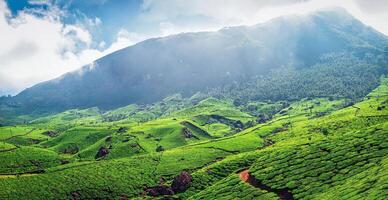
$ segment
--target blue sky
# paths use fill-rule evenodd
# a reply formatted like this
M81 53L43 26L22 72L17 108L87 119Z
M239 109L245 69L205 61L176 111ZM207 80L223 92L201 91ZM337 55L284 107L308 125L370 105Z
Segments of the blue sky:
M236 0L0 0L0 95L9 94L14 95L26 88L43 81L58 77L64 73L75 70L103 56L149 38L166 36L183 32L214 31L227 26L246 25L252 25L263 22L278 16L293 14L304 14L319 9L336 6L344 8L357 18L388 36L388 23L384 20L388 18L388 0L375 0L371 1L361 0Z
M66 0L59 0L57 1L52 1L52 4L67 12L62 18L61 21L66 24L71 24L80 23L87 26L87 20L93 20L98 19L104 22L103 26L98 27L98 30L94 30L90 27L87 27L90 31L96 41L103 41L107 43L112 43L116 38L115 34L111 34L117 32L121 29L136 31L140 31L145 27L140 27L141 23L137 23L137 17L141 11L142 0ZM38 4L39 1L21 0L6 0L8 6L13 16L16 16L18 12L28 9L32 9L36 8L46 10L50 7L45 4Z

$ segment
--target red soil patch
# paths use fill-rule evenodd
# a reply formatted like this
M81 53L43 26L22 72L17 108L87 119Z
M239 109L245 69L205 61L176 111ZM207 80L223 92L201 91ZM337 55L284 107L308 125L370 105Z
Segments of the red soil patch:
M258 188L262 190L265 190L269 192L273 192L277 194L280 200L294 200L292 193L286 189L274 189L269 186L262 183L253 176L249 174L249 170L244 170L239 173L239 178L243 181L249 184L254 187Z
M240 179L245 182L248 182L249 176L249 170L245 170L239 173L239 175Z

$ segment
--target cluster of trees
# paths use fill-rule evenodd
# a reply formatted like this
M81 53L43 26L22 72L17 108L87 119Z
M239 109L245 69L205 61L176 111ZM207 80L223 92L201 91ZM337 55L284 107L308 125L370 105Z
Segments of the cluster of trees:
M211 95L216 97L238 99L234 100L240 104L251 100L258 101L290 101L305 98L323 97L356 99L365 96L373 89L378 86L381 75L387 74L388 65L384 63L384 59L376 59L374 63L371 56L361 59L349 54L329 54L322 58L321 62L313 66L305 68L289 67L283 67L272 71L265 75L252 77L243 81L234 82L224 86L208 91Z

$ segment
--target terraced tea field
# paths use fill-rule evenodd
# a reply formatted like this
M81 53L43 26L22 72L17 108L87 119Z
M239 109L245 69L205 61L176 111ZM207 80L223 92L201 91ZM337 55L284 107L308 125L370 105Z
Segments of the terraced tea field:
M38 119L22 125L0 127L0 199L160 199L164 197L184 199L388 199L388 165L388 78L382 78L380 86L360 101L353 103L346 99L315 98L286 103L282 102L251 102L249 108L235 105L226 99L207 98L197 103L184 99L178 101L174 98L146 107L133 105L109 111L103 111L96 108L69 111ZM264 119L254 113L272 113L270 118Z

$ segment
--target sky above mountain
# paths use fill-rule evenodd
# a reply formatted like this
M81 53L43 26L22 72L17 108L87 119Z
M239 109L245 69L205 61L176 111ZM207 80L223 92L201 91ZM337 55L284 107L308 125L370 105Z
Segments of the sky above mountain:
M152 37L159 37L184 32L213 31L227 26L250 25L267 21L275 17L291 14L302 14L319 9L330 7L342 7L361 21L388 36L388 24L383 20L388 19L388 0L375 0L371 1L361 0L276 0L272 1L260 0L191 0L93 0L0 0L0 95L17 93L24 89L42 81L51 79L78 68L112 52Z

